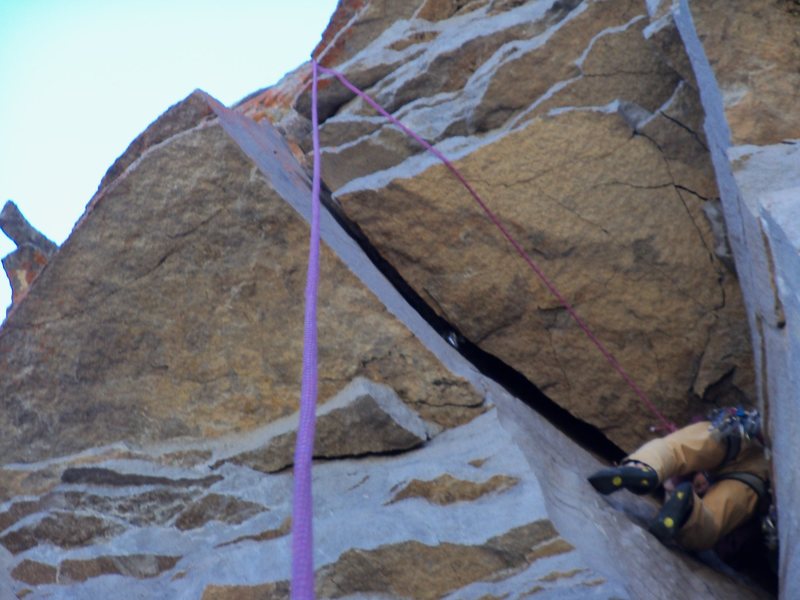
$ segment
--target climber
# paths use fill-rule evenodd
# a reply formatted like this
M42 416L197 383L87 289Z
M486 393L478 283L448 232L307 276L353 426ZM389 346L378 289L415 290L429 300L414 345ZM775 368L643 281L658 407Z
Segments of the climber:
M764 447L759 413L738 408L718 409L708 420L692 424L659 439L652 440L622 461L621 465L600 470L588 478L593 487L602 494L609 494L623 488L640 495L651 492L674 477L683 477L695 474L694 480L679 483L648 529L663 542L674 540L688 550L703 550L711 548L724 536L746 522L759 511L769 506L768 496L769 464Z

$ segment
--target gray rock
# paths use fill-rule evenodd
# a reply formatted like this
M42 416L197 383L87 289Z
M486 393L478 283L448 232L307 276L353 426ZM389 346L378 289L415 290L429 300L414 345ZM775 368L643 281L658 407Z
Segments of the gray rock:
M417 447L428 439L432 428L405 405L391 388L362 378L357 378L335 396L320 406L317 411L316 436L314 446L314 457L328 459L353 457L402 451ZM293 464L297 425L300 416L296 414L288 418L277 422L265 432L269 437L256 449L242 453L216 463L217 467L226 462L231 462L265 472L277 472Z

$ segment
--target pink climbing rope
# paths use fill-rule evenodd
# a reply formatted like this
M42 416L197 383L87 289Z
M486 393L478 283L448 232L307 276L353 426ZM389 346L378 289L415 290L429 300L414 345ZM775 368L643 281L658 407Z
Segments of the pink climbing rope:
M512 236L502 222L489 208L477 192L453 164L438 150L420 136L403 124L364 92L356 87L338 71L319 65L317 68L324 73L334 76L348 89L360 97L382 115L438 158L467 190L493 224L497 227L519 255L529 266L549 291L560 303L580 328L643 403L659 420L666 429L671 432L677 429L657 408L630 376L614 356L597 337L572 306L524 249Z
M294 493L292 527L292 571L291 600L314 600L314 592L312 485L311 476L315 430L315 417L317 389L317 303L319 272L320 216L320 162L317 105L317 90L318 76L317 63L312 60L312 131L314 158L312 186L310 239L305 302L303 369L299 420L294 462Z

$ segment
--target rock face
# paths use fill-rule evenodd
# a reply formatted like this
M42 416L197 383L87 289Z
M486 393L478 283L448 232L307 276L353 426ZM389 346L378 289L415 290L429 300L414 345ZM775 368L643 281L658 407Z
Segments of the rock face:
M419 446L429 439L430 433L425 423L412 411L405 406L391 388L377 385L362 378L357 378L346 388L318 409L314 449L314 457L331 459L403 451ZM271 432L266 440L260 435L255 449L243 452L218 462L215 467L229 461L267 473L278 472L292 465L296 441L297 425L299 417L297 413L289 418L273 423Z
M229 111L200 90L170 109L141 135L110 169L69 240L54 254L0 330L0 598L117 598L289 598L292 467L299 392L309 189L309 64L305 66ZM721 403L758 401L770 416L781 524L782 595L797 595L795 436L800 307L792 284L800 275L796 211L797 107L791 100L799 56L757 44L767 29L785 46L797 37L792 2L723 3L511 0L341 1L314 56L339 70L448 155L656 404L676 422ZM579 418L596 426L626 450L652 435L654 420L446 171L337 83L323 78L320 89L324 178L320 304L319 404L314 473L316 589L320 598L764 598L770 595L708 556L692 557L660 544L644 530L658 503L624 493L600 498L584 479L601 463L491 378L515 371ZM747 315L756 347L755 380Z
M674 24L651 17L645 3L610 0L599 2L520 2L425 3L407 20L369 22L373 35L368 42L354 24L315 51L324 65L335 67L451 158L506 226L657 405L680 423L716 404L754 401L753 371L744 310L736 278L714 251L720 243L706 214L716 210L718 193L702 127L703 114L696 83ZM444 166L337 83L326 79L321 89L323 174L343 215L355 223L423 300L469 340L520 372L570 412L602 429L615 442L628 451L649 437L655 420ZM278 125L308 148L302 117L287 111ZM296 102L301 114L307 114L309 99L305 91ZM253 116L261 114L253 101L240 109Z
M545 507L545 488L537 482L543 473L532 469L508 429L498 421L498 410L491 410L468 424L446 431L418 449L394 455L328 461L315 465L317 597L453 598L524 597L534 593L545 598L610 598L645 597L626 590L619 573L597 571L597 555L605 551L595 538L581 548L562 537ZM105 459L98 455L96 470L134 481L137 474L159 480L143 489L137 485L108 485L109 478L59 483L21 508L15 503L0 514L1 539L3 562L13 594L36 598L106 598L121 590L129 597L229 599L289 598L289 528L292 476L289 472L267 475L230 462L217 469L219 475L214 483L185 484L210 466L213 456L189 468L174 464L175 445L169 450L152 448L128 459ZM687 572L684 558L671 552L630 523L618 523L621 538L632 535L659 563L659 570L640 578L636 586L649 586L652 598L670 598L679 592L690 598L706 584L714 584L713 598L756 598L760 596L697 563ZM542 455L563 493L571 486L558 456L565 438L540 421L536 427ZM236 439L204 444L215 453L242 450L248 440ZM616 511L601 501L592 510L599 520L613 518ZM581 477L574 477L578 497L594 498ZM28 534L32 544L22 551L8 540ZM62 470L74 459L64 458L51 465ZM570 462L591 461L586 454L578 453ZM528 416L515 419L522 429L529 425ZM196 450L197 443L181 447L187 452ZM98 523L114 523L113 529L99 527ZM659 587L658 578L673 578ZM34 468L18 466L30 475Z
M800 453L800 414L796 400L800 392L800 307L797 283L800 279L800 232L796 226L800 217L800 72L800 7L797 2L736 2L729 4L710 1L680 5L677 20L692 57L693 69L707 82L702 99L707 116L704 127L720 185L725 217L746 303L757 372L759 406L766 416L774 455L775 493L781 517L780 537L781 557L780 594L788 599L800 595L798 540L800 536L800 518L794 508L800 485L795 459Z
M85 218L0 332L0 385L2 452L7 461L34 460L120 441L145 442L185 436L216 436L234 431L246 431L292 412L298 396L302 351L302 302L307 227L260 175L218 124L203 122L147 150L131 168L102 189ZM444 427L465 422L480 411L481 396L448 374L374 298L329 251L322 254L320 334L320 398L329 398L359 374L386 383L425 418ZM186 109L196 114L195 98L188 99ZM167 113L169 126L179 108Z
M31 226L23 216L14 202L8 200L0 213L0 229L17 244L18 249L2 259L3 267L10 281L12 290L12 304L9 311L23 299L33 281L38 275L58 248L57 245Z

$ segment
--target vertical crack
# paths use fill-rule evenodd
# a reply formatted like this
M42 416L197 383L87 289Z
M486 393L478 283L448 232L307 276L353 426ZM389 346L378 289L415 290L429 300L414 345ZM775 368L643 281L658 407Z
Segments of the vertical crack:
M775 326L780 329L784 328L786 324L786 320L785 311L779 293L777 282L774 257L772 251L770 241L764 229L763 222L759 220L759 229L761 234L765 255L767 262L770 284L773 295L773 309L775 320Z
M667 159L663 149L657 141L648 135L640 131L635 131L633 135L643 137L649 141L657 148L659 152L673 186L683 206L686 213L689 218L709 256L709 261L713 263L714 259L714 255L713 248L709 247L702 230L690 210L687 202L682 193L683 190L690 191L678 184ZM699 194L694 194L701 198Z

